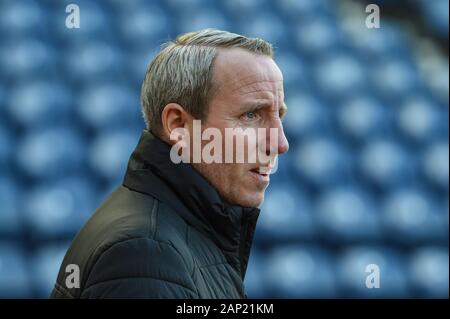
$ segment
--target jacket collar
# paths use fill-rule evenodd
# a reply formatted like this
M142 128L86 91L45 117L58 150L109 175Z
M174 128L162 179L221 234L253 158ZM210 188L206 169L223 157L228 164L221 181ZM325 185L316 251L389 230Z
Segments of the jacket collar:
M174 164L170 158L170 146L147 130L144 130L137 146L130 158L127 171L124 180L124 186L137 191L151 195L172 208L191 225L214 241L217 246L222 250L227 260L239 273L243 279L245 275L256 223L260 212L259 208L251 208L231 205L223 201L214 187L189 164L185 163Z

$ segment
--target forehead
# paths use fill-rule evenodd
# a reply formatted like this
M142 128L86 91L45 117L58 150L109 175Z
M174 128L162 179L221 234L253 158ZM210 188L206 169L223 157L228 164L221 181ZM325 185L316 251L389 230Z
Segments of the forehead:
M213 80L216 93L239 95L253 94L262 94L270 92L276 94L283 91L283 78L280 70L272 58L264 55L259 55L251 53L242 49L220 49L214 63L214 71Z

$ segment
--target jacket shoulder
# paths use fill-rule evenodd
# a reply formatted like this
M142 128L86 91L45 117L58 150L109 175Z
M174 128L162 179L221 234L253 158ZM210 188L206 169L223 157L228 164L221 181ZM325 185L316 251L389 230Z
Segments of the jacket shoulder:
M140 285L146 281L178 287L182 291L193 293L193 286L188 275L192 273L194 267L185 241L187 226L183 220L173 211L154 197L131 190L121 185L111 194L97 210L77 235L67 253L62 264L52 296L57 298L96 297L97 289L108 287L106 291L111 292L110 286L118 287L131 284ZM80 270L80 283L79 288L73 288L68 291L65 284L68 274L65 269L70 263L78 266ZM141 287L135 291L146 292ZM152 287L148 283L144 287Z

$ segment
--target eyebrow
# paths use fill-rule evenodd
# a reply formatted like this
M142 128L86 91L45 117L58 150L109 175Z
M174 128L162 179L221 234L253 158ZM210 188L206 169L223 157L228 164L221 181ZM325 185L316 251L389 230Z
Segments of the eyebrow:
M268 107L271 107L272 105L269 101L261 100L261 101L246 103L242 108L242 110L257 110ZM280 108L281 111L282 109L286 111L287 109L287 107L285 103L283 102Z
M269 102L265 101L260 101L258 102L253 102L246 105L243 109L246 110L250 110L254 111L269 107L272 105Z

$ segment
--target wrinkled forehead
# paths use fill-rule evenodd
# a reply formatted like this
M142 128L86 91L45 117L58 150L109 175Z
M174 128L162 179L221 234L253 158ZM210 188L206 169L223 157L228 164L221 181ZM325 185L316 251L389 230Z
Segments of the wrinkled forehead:
M239 49L231 49L229 50L220 50L215 60L213 80L216 92L228 94L246 94L254 92L272 92L274 93L283 91L283 78L280 70L272 58L262 55L258 55Z

